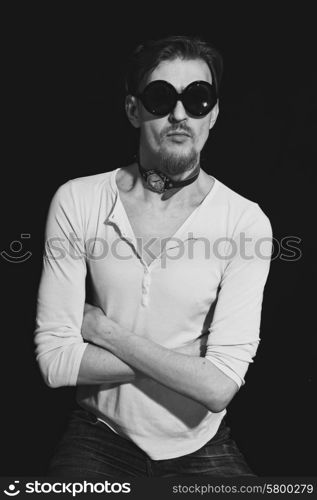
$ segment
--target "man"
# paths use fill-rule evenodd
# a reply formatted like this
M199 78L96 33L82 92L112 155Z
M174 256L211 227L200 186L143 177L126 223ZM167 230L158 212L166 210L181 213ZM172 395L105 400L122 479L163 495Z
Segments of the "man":
M78 409L74 410L67 430L52 459L50 473L55 475L108 478L117 477L192 475L228 476L253 474L232 439L223 418L228 404L244 382L244 376L258 346L262 296L269 269L271 237L270 223L257 204L239 195L201 169L200 154L219 113L218 98L222 64L218 52L201 39L186 37L170 37L142 45L135 50L128 67L126 109L129 120L140 131L137 161L127 167L101 174L72 180L60 187L52 201L47 221L45 258L39 293L36 336L37 358L46 383L52 387L77 386ZM93 293L85 306L86 277Z

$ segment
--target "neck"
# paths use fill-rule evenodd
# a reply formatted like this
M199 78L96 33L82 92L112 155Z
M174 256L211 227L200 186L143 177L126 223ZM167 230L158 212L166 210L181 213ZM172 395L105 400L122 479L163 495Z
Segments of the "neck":
M198 157L196 161L192 162L184 171L175 173L171 172L168 168L164 168L164 166L157 158L150 155L143 154L141 149L135 156L135 160L139 166L140 169L144 171L154 170L159 173L169 178L172 182L177 182L189 179L193 176L199 171L200 167L200 158Z
M120 170L116 180L120 193L124 196L128 196L140 203L145 203L157 208L161 209L167 208L171 205L178 206L195 203L195 200L201 200L211 188L214 182L211 176L206 173L203 169L200 169L198 179L194 182L184 188L172 189L166 191L162 194L150 190L145 183L140 173L138 164L135 162Z
M159 170L155 169L145 169L138 161L138 169L140 174L142 178L144 187L154 192L154 193L162 195L167 193L171 195L173 191L181 189L194 183L198 179L200 168L199 164L195 169L194 172L183 180L179 180L177 181L166 175Z

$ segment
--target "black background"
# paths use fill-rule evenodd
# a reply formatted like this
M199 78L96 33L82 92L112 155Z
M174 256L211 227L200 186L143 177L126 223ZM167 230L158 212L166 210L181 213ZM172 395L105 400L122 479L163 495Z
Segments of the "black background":
M48 459L65 426L67 413L74 403L74 388L48 389L42 380L34 356L33 334L37 290L40 276L45 222L50 200L57 187L69 179L110 170L128 163L135 151L136 137L124 114L123 70L125 60L136 44L145 39L174 34L201 35L214 44L224 55L225 68L220 104L220 115L204 150L203 165L205 170L239 193L258 203L271 220L276 241L289 235L301 238L300 248L302 255L298 261L273 260L264 298L261 333L262 340L255 362L249 369L244 386L229 406L228 417L234 436L250 465L258 475L289 476L314 475L313 442L316 437L316 413L312 406L315 392L313 372L316 361L316 208L315 156L316 136L316 41L313 12L302 1L300 9L285 3L285 10L278 13L274 4L255 2L252 8L240 2L235 6L227 3L221 11L213 2L177 4L171 13L171 4L148 3L146 8L119 6L121 12L114 14L106 4L88 4L80 12L75 3L48 7L15 6L10 12L3 12L4 52L2 63L4 88L2 92L4 113L1 211L2 217L1 250L8 250L11 241L20 240L21 233L31 233L31 240L23 240L23 251L32 251L32 257L22 264L10 263L0 257L2 282L1 403L1 423L2 475L44 475Z

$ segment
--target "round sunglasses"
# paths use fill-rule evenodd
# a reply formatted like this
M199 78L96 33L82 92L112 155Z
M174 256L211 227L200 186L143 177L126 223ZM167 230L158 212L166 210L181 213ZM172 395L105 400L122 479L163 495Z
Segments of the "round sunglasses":
M205 81L194 81L185 88L182 93L178 93L176 89L169 82L162 80L157 80L148 84L142 92L136 95L141 101L146 110L156 116L164 116L172 112L176 105L177 101L181 101L186 111L191 115L195 117L202 117L208 114L217 102L217 96L214 86Z

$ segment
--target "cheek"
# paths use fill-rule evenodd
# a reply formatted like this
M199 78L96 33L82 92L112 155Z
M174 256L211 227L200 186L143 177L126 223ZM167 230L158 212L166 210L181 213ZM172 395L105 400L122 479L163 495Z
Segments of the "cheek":
M162 126L157 122L160 120L148 120L141 125L141 141L142 139L151 144L159 144L160 142L160 132L162 128Z
M196 129L195 134L195 140L196 146L200 149L202 148L206 141L208 137L209 133L209 120L205 122L200 124L200 126Z

